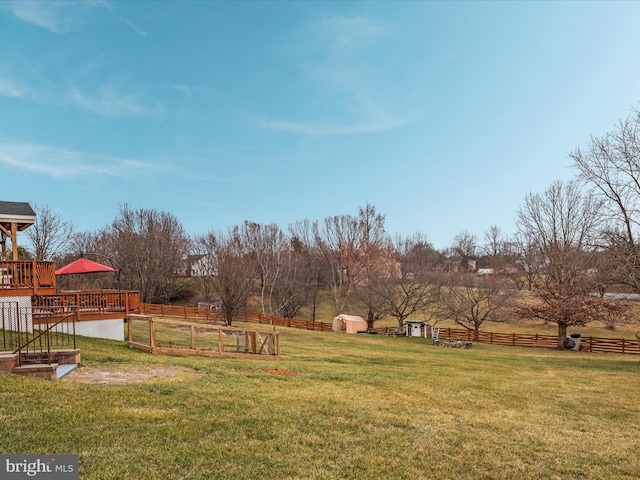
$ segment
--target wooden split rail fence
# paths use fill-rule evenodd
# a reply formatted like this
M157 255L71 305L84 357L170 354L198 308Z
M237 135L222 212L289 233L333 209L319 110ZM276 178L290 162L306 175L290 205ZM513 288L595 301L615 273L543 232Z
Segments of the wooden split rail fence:
M506 346L531 347L552 347L557 346L558 339L557 335L481 332L471 330L440 327L440 338L460 339L466 341ZM207 309L151 304L141 304L140 311L144 314L177 318L188 318L201 319L218 323L224 323L224 314ZM306 320L272 317L260 313L248 312L240 312L234 318L234 322L242 322L266 324L276 326L321 331L332 331L332 323ZM581 351L627 354L640 354L640 339L608 338L586 336L581 338ZM388 335L395 335L396 328L391 327L377 328L377 334Z
M280 359L280 354L279 332L266 332L243 328L214 325L185 321L162 319L146 315L130 314L127 318L127 342L131 347L152 353L163 354L213 356L270 359Z

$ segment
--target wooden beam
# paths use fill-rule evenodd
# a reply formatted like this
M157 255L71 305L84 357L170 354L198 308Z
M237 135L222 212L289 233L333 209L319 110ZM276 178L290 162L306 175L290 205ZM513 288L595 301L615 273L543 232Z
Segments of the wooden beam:
M18 256L17 235L17 222L11 222L11 231L12 251L12 255L13 261L18 261Z

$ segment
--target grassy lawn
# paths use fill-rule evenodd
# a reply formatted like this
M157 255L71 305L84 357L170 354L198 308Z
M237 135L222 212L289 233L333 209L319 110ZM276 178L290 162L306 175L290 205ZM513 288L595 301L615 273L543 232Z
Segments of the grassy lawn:
M434 478L479 479L636 479L640 471L640 357L477 345L468 350L434 347L424 339L326 333L281 328L282 361L156 356L129 349L124 344L79 337L83 371L141 371L178 367L182 374L135 383L89 384L66 379L52 382L0 373L0 453L79 453L81 479L411 479Z

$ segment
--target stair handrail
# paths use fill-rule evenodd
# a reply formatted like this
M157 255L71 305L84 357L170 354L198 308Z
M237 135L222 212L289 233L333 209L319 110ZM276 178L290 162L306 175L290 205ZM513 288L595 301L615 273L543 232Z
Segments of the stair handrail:
M73 349L76 350L75 325L75 318L77 318L77 306L73 310L73 311L63 314L61 318L56 322L51 324L47 321L47 328L36 335L25 343L19 345L17 349L12 354L18 354L18 364L21 364L22 351L32 343L46 335L47 357L50 364L51 360L51 336L50 336L52 329L72 316L74 318L73 325ZM39 318L46 318L46 316L42 316Z

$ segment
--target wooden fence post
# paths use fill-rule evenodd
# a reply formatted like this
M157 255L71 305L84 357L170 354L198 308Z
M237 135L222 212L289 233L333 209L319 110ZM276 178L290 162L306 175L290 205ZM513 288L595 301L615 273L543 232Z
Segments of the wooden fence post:
M155 332L153 318L149 318L149 324L150 344L151 348L153 352L153 350L155 346Z

